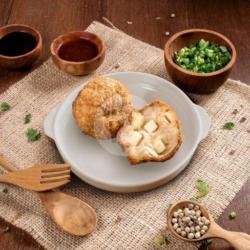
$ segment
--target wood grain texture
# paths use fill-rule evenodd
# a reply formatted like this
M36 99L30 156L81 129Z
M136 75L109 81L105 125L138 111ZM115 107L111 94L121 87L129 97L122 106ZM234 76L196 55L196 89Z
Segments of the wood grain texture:
M35 27L40 31L43 38L44 46L42 56L29 70L13 71L0 70L0 93L4 91L11 85L31 71L49 57L49 47L52 40L59 35L74 30L83 30L94 20L102 21L103 16L108 18L118 28L135 37L158 47L162 48L169 37L164 34L170 31L170 35L178 31L189 28L203 28L212 29L222 33L231 39L235 45L238 53L238 57L235 68L232 73L231 78L250 84L249 68L250 48L250 1L232 0L202 0L198 1L192 0L117 0L16 0L0 0L0 25L15 23L22 23ZM250 233L249 213L250 199L250 179L235 198L219 219L218 223L227 229L237 230ZM11 226L11 231L3 234L3 230L6 226L5 222L0 218L0 243L1 249L9 250L24 249L42 249L32 238L22 231ZM213 244L208 248L212 250L227 250L231 249L228 244L220 240L214 240ZM234 220L229 220L228 215L233 210L238 212L238 217ZM175 18L170 17L171 13L175 13Z

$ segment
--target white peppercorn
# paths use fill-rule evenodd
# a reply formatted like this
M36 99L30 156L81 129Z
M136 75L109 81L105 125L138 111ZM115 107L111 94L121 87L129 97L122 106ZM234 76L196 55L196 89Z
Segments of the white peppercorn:
M180 212L179 215L180 218L183 218L184 217L184 213L182 212Z
M190 228L190 232L194 233L195 231L195 230L194 226L191 226Z
M180 234L181 234L182 231L181 228L178 227L176 230L177 233Z
M182 212L182 209L179 209L177 210L178 214Z
M200 232L196 232L195 235L195 237L196 239L201 237L201 236Z
M197 205L195 205L194 210L196 211L200 209L201 208Z
M200 231L201 235L205 234L205 230L201 229L203 230Z
M191 221L187 224L190 226L191 226L195 223L192 221Z
M199 210L197 212L196 210L196 215L198 218L201 214L201 211Z
M207 229L209 228L205 225L201 228L205 231L209 230Z
M175 218L173 218L172 221L173 224L177 223L178 220Z
M189 209L193 209L194 208L194 204L193 203L189 203L188 206Z
M188 236L189 239L193 239L194 238L194 234L193 233L189 233Z
M191 209L195 208L194 207L194 204L190 203L189 205L188 203L188 208Z
M190 227L185 227L185 232L188 233L190 232Z
M181 236L185 237L187 234L185 231L182 231L181 234Z
M178 228L178 224L176 222L173 226L174 229L176 230Z
M199 220L198 225L202 227L204 224L204 222L200 221Z
M202 216L201 219L201 221L205 222L206 221L206 217Z
M195 226L195 229L197 232L201 230L200 226Z
M176 219L178 217L178 213L176 212L174 212L173 215Z
M206 218L205 225L209 225L210 223L211 222L207 219Z

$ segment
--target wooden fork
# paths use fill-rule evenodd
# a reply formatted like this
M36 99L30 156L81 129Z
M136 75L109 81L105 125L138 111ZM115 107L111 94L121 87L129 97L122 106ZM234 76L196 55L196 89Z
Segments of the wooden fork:
M70 181L70 166L66 164L46 164L42 165L35 165L31 167L23 169L18 170L14 172L7 173L0 175L0 182L12 184L27 189L35 191L45 191L53 189L66 184ZM0 166L2 159L0 155Z

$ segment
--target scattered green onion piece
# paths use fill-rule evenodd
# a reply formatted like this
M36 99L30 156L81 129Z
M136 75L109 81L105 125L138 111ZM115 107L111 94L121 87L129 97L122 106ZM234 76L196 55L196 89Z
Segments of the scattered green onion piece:
M11 109L11 106L6 102L2 102L1 105L1 109L3 112L7 111Z
M237 214L235 211L233 211L229 214L229 218L233 220L234 219L236 218Z
M235 124L232 122L228 122L224 124L223 128L228 130L232 130L234 128Z
M162 246L167 244L167 242L165 236L161 234L159 234L155 236L154 240L154 244L157 246Z
M30 123L32 117L33 116L29 113L25 115L24 120L24 124L26 124Z
M41 133L37 130L33 128L28 128L26 134L27 138L28 136L28 141L31 142L33 142L39 140L41 137Z

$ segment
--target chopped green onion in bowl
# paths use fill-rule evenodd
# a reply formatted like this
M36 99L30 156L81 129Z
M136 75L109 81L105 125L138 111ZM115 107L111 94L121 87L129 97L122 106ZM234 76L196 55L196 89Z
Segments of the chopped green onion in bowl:
M208 73L213 72L225 67L231 59L231 54L225 46L212 43L203 39L191 44L187 47L185 47L175 52L174 57L174 62L181 67L185 69L193 72L202 73Z

